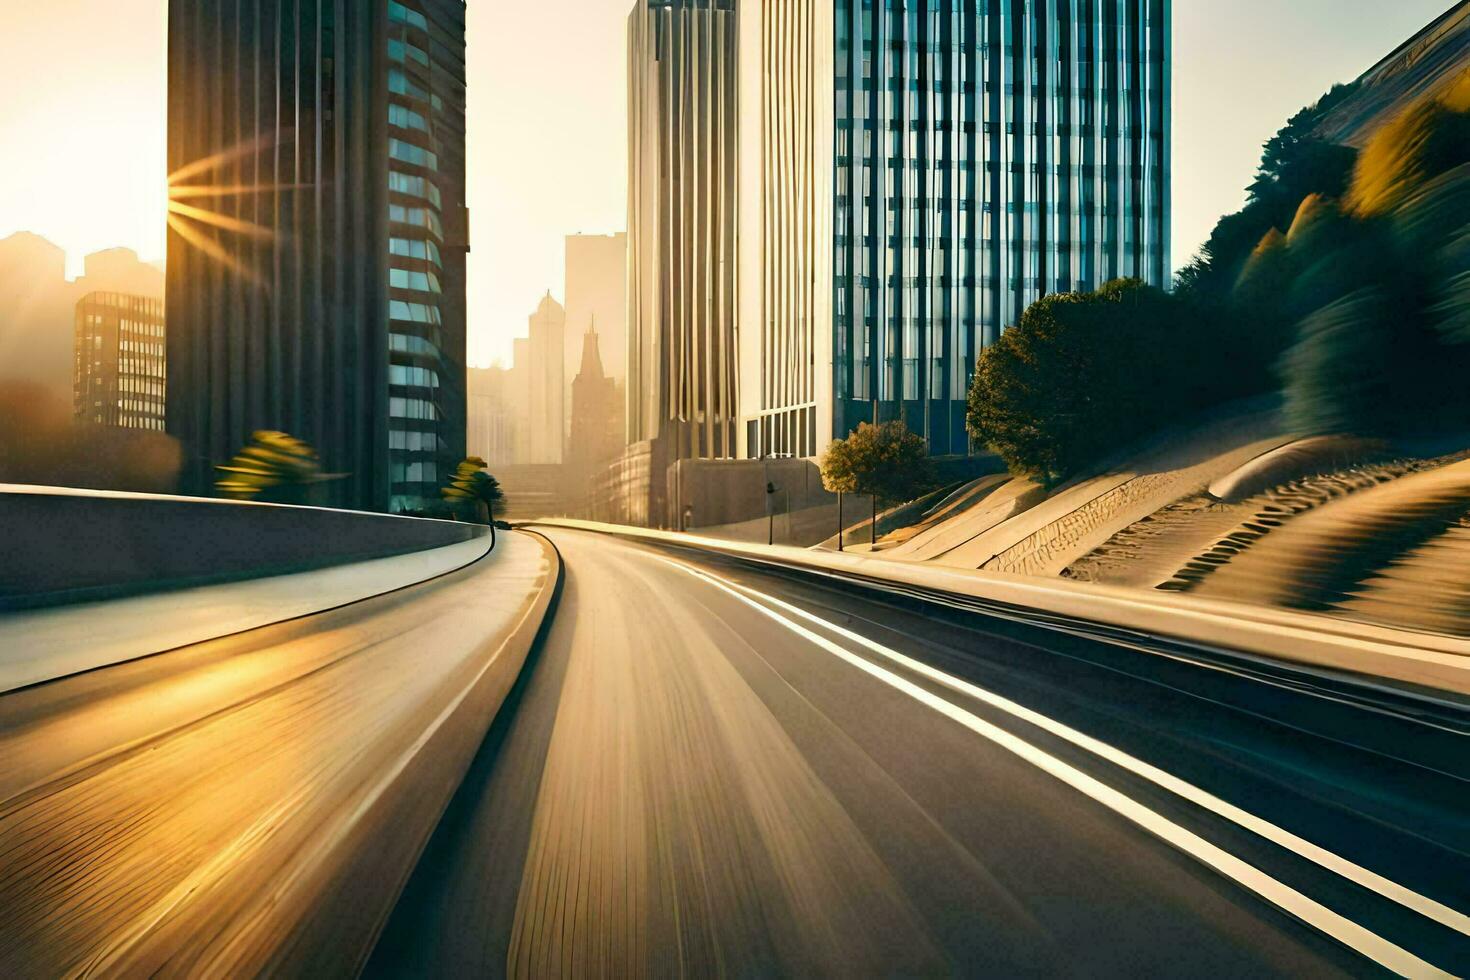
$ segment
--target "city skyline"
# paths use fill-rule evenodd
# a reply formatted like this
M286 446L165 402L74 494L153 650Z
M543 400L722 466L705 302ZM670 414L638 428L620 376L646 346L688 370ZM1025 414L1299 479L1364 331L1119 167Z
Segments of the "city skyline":
M348 977L730 976L1470 977L1470 299L1470 1L1258 0L48 0L0 17L0 47L25 23L53 28L0 60L7 167L0 191L0 855L0 978L105 975ZM152 116L159 88L127 69L151 58L167 72L167 131ZM166 218L166 263L133 249ZM139 11L167 2L164 32Z
M562 290L565 235L624 232L626 172L623 0L553 0L492 10L487 4L469 4L469 203L475 216L476 251L469 257L469 363L510 363L512 341L545 289ZM132 247L144 260L161 261L164 231L164 5L163 0L123 0L103 5L85 0L59 0L6 14L12 26L0 65L0 83L16 91L43 69L64 83L0 107L0 134L25 133L28 152L8 162L17 179L0 192L0 237L29 230L66 249L68 275L78 275L83 254L115 246ZM1174 170L1183 175L1174 188L1173 266L1184 266L1219 216L1240 206L1264 142L1292 113L1339 81L1349 81L1383 54L1383 38L1409 36L1444 10L1441 0L1412 0L1394 5L1310 0L1285 7L1258 0L1224 6L1196 0L1175 3ZM509 154L494 151L500 133L539 152ZM39 120L66 110L79 125L47 128ZM541 90L527 98L523 80L534 75Z

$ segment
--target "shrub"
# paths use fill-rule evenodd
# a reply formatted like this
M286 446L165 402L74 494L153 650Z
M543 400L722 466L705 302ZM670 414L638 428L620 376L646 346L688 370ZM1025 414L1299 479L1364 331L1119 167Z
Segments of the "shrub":
M216 466L218 476L216 488L222 495L241 500L265 500L288 503L304 503L312 500L312 489L342 475L324 473L317 453L309 444L284 432L269 430L256 430L246 444L228 463Z

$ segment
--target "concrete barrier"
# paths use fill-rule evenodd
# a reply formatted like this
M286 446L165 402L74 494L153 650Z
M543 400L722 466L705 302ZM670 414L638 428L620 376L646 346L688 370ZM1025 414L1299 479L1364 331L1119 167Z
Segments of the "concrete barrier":
M479 525L342 510L184 497L0 484L0 611L106 598L303 571L421 551L467 541L489 533Z
M1368 684L1387 681L1460 697L1470 696L1470 638L1412 631L1345 620L1310 613L1153 590L1101 585L1053 577L957 568L819 550L749 544L680 533L568 519L546 519L526 526L564 527L795 567L858 581L869 580L949 593L1015 608L1200 645L1219 652L1243 654L1351 675Z

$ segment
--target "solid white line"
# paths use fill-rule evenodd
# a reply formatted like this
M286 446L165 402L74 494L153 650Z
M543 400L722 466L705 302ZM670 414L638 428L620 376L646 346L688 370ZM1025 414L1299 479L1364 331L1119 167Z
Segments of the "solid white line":
M1460 912L1352 862L1131 755L988 690L948 674L790 604L736 583L727 584L861 645L906 668L1021 719L1082 748L1323 867L1359 885L1462 934L1470 937L1470 916Z
M663 561L718 588L824 650L1040 768L1185 853L1382 966L1404 976L1453 976L1306 896L1084 772L900 676L857 655L747 595L747 591L841 635L848 636L897 662L931 671L928 667L780 601L662 556ZM937 680L947 678L957 685L966 683L934 671ZM976 687L988 699L1005 700ZM1059 729L1073 731L1051 721ZM1132 758L1113 749L1122 758Z

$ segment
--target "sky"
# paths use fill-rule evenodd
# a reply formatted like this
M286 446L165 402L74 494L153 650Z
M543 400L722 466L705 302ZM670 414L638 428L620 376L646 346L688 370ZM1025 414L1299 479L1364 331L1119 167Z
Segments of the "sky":
M474 366L509 360L512 338L525 333L527 317L547 289L561 297L563 237L571 233L606 233L624 229L626 175L624 21L631 0L470 0L468 25L470 262L469 267L469 360ZM121 244L157 260L164 250L166 61L165 0L4 0L0 41L0 239L18 230L35 231L67 250L70 275L79 274L84 253ZM1340 81L1349 81L1451 5L1451 0L1174 0L1173 260L1185 264L1220 216L1240 207L1264 142L1296 111Z

